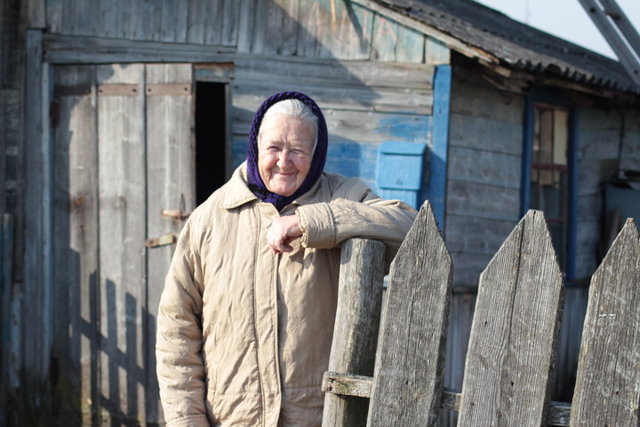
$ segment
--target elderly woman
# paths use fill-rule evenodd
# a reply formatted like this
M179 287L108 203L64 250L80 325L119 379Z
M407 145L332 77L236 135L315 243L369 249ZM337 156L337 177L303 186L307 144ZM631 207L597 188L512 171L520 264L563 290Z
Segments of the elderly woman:
M315 426L321 423L324 396L320 389L323 373L327 369L337 301L340 243L349 237L362 236L384 241L393 256L415 217L415 211L401 202L381 200L361 181L323 172L327 148L327 128L321 111L311 98L296 92L284 92L268 98L256 112L250 133L247 160L234 173L230 180L192 213L180 236L161 299L158 316L157 361L161 398L168 426L240 425L245 426Z

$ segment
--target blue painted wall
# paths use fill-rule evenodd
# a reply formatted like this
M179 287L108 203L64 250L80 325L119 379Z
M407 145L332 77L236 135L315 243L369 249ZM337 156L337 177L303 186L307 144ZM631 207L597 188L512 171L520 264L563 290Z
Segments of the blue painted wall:
M445 227L446 189L449 135L449 122L451 99L452 70L450 65L441 65L436 68L434 84L433 129L433 143L431 154L429 172L429 182L426 197L430 202L440 229L444 233Z

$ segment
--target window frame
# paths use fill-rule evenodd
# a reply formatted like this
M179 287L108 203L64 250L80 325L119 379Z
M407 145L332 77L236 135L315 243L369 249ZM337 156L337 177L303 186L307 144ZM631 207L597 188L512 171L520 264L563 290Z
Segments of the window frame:
M568 110L567 173L567 212L566 225L565 272L566 278L569 282L575 280L576 276L577 221L578 201L578 192L577 131L576 108L573 102L562 93L541 88L533 88L525 101L523 124L523 149L521 175L521 193L520 214L522 218L531 207L531 176L533 161L533 146L535 135L535 109L537 104L545 104L550 107L562 108Z

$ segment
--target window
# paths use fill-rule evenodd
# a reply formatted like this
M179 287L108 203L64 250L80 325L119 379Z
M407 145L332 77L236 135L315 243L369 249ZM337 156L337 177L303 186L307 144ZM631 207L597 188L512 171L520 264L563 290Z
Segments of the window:
M569 142L568 122L569 114L567 109L541 104L534 104L533 124L532 157L530 179L530 208L544 211L545 215L561 269L566 272L568 232L568 163L567 158Z
M575 121L575 111L572 100L562 93L541 88L533 88L525 106L524 127L524 138L521 191L521 213L522 217L530 208L543 211L547 222L560 268L565 273L569 283L575 280L576 262L577 211L578 207L577 190L577 163Z

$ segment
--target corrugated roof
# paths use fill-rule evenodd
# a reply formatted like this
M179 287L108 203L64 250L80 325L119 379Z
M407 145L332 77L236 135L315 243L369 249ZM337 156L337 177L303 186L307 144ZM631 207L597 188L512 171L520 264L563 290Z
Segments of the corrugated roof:
M510 67L533 73L556 75L577 82L625 92L640 93L640 87L636 86L619 62L514 20L495 10L470 0L373 0L383 6L428 25L465 43L478 48L496 57ZM568 16L567 23L571 22Z

